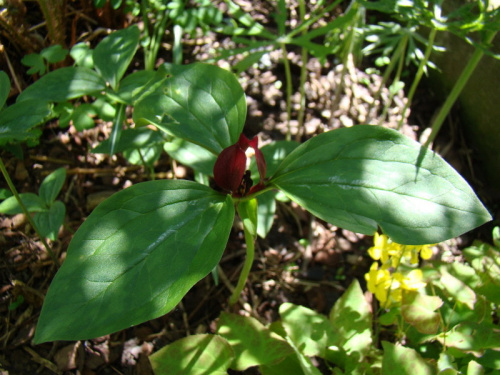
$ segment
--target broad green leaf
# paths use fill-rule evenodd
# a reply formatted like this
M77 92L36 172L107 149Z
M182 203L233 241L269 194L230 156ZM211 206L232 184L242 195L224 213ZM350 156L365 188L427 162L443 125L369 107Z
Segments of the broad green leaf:
M44 302L35 337L37 343L58 340L79 340L102 336L160 316L173 309L192 286L211 271L220 260L233 223L234 209L231 196L220 194L205 186L191 181L177 180L156 180L137 184L113 195L96 208L78 230L69 246L66 260L54 278Z
M436 373L436 369L434 368L421 357L414 349L396 344L397 345L382 340L382 345L384 350L381 375L412 375L416 374L421 375L432 375Z
M161 89L145 97L137 103L133 116L135 123L139 125L152 124L169 133L205 148L216 155L225 148L237 142L242 130L246 117L246 101L244 93L237 79L233 74L218 67L206 64L196 63L194 64L172 68L172 77L165 81Z
M426 334L433 334L437 333L441 320L439 313L435 311L442 306L443 302L438 296L432 296L422 295L416 292L405 292L403 296L401 309L401 313L406 322L407 322L413 326L420 332Z
M128 149L123 152L124 158L130 163L136 165L146 165L152 168L159 159L162 154L163 149L161 144L153 144L144 148L134 149Z
M42 211L38 212L34 215L33 219L36 225L40 232L41 236L48 238L54 241L57 239L58 233L60 228L64 221L66 210L64 203L60 201L54 201L51 205L48 211Z
M174 159L187 166L208 176L213 176L213 169L216 159L216 155L207 150L207 149L180 138L175 137L170 141L164 143L164 150Z
M222 312L219 320L217 333L225 338L231 345L235 353L235 358L231 366L232 369L242 371L252 366L267 364L272 364L278 362L293 352L292 348L288 345L286 341L278 335L270 331L254 318L241 316Z
M0 71L0 111L3 107L8 97L10 90L11 86L10 84L10 80L8 76L4 71Z
M396 242L404 244L425 244L436 243L459 235L488 221L492 218L464 179L439 156L394 130L376 126L359 125L349 128L343 128L318 135L299 146L283 161L270 183L280 189L293 200L318 217L333 224L355 232L373 235L379 226L390 237Z
M225 375L234 357L233 350L227 341L223 338L217 335L205 334L198 334L189 336L178 340L162 348L149 357L154 373L157 375L167 374L172 375L203 375L208 374L221 375Z
M478 293L482 294L490 301L496 304L500 304L500 293L497 292L500 290L500 252L493 247L487 244L481 244L477 246L468 247L462 251L465 257L475 271L475 275L478 277L479 281L476 286L468 284Z
M117 90L119 86L119 82L125 73L139 45L140 32L137 25L133 25L128 28L113 32L101 41L95 48L93 52L93 59L95 68L104 80L109 83L113 90Z
M33 134L29 132L33 127L42 123L48 118L51 113L51 105L43 100L38 99L36 100L29 100L22 102L15 103L8 107L3 109L0 113L0 146L12 142L18 142L33 138Z
M104 80L94 71L83 67L67 67L58 69L47 74L31 85L26 88L17 98L17 102L29 100L42 100L48 102L60 102L80 97L84 95L92 95L104 90L106 87Z
M147 128L130 128L122 131L119 141L116 145L115 152L117 153L122 152L128 149L135 149L142 148L156 144L161 144L165 141L160 132ZM92 153L110 153L110 149L111 143L109 139L102 142L92 150Z
M38 212L43 211L48 209L45 203L39 196L33 193L21 193L19 195L23 203L29 212ZM12 215L18 214L23 212L15 196L11 196L0 203L0 212L5 214Z
M129 105L133 105L138 98L142 95L145 89L149 88L154 81L160 77L158 72L152 71L140 70L135 72L124 77L120 84L118 91L115 94L119 100Z
M82 131L86 129L90 129L95 126L95 122L94 118L97 114L96 110L91 104L87 103L83 103L73 109L71 116L71 120L73 121L73 124L78 131Z
M464 282L448 272L443 266L441 269L441 275L440 284L445 292L455 300L465 304L472 311L477 300L475 292L466 284Z
M276 209L276 202L275 200L276 192L272 191L268 191L258 196L257 201L258 201L257 216L258 223L257 226L257 233L261 238L265 238L271 229L274 221L274 216Z
M76 44L71 48L70 55L75 61L75 65L86 68L93 69L94 68L93 57L93 52L89 45L83 42L81 42Z
M469 322L463 322L454 327L450 331L440 334L437 338L438 341L446 346L455 348L467 352L482 352L486 349L498 349L500 346L500 326L492 324Z
M337 301L331 311L329 317L334 333L334 338L330 341L330 345L334 345L346 352L347 356L353 357L357 357L359 363L372 347L372 317L371 308L366 300L358 280L355 279L341 297Z
M287 335L301 353L307 356L319 356L325 359L326 348L329 346L334 334L331 324L327 317L308 308L290 303L285 303L280 306L279 312L281 317L282 325Z
M304 371L302 370L301 365L296 355L289 355L279 362L275 364L269 365L262 365L258 367L262 375L284 375L282 374L291 375L304 375Z
M57 198L64 183L66 178L66 168L58 168L46 177L41 184L39 190L39 194L40 198L44 200L45 204L48 206Z

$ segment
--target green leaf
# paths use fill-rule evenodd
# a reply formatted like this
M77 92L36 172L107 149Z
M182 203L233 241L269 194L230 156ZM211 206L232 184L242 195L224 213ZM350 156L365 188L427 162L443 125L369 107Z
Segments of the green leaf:
M258 196L257 201L258 201L257 216L258 223L257 224L257 233L261 238L265 238L271 229L274 221L274 216L276 209L276 202L275 200L276 192L272 191L268 191Z
M244 226L254 239L256 238L257 234L257 224L258 226L257 217L257 198L252 198L254 199L240 201L237 207L238 213L242 221Z
M17 102L29 100L41 100L51 102L60 102L80 97L84 95L92 95L104 90L106 86L104 81L95 71L82 67L67 67L58 69L47 74L31 85L26 88L18 97Z
M33 134L29 132L33 127L42 123L48 118L51 112L51 105L43 100L35 99L16 103L4 109L0 112L0 146L12 142L24 141L28 139L33 138Z
M65 181L66 175L66 168L58 168L46 177L41 184L39 190L39 195L41 199L43 199L46 205L50 206L52 202L56 199L59 194L62 187Z
M56 63L64 60L66 57L69 51L65 49L60 45L53 45L43 49L40 53L40 57L41 56L49 63Z
M71 115L71 119L73 122L73 124L78 131L82 131L86 129L90 129L95 126L95 122L93 117L95 117L97 113L95 109L91 104L87 103L83 103L76 107L75 107Z
M23 203L29 212L38 212L43 211L48 209L45 203L39 196L33 193L21 193L19 195ZM23 213L23 211L17 200L15 196L11 196L0 203L0 212L4 214L13 215Z
M11 85L10 84L10 80L8 76L4 71L0 71L0 110L3 108L10 92Z
M147 128L130 128L122 131L119 141L116 145L115 152L119 153L129 149L136 149L150 147L159 144L163 144L164 140L160 132ZM92 153L110 153L111 141L108 139L101 143L92 150Z
M225 338L231 345L235 353L235 358L231 366L232 369L242 371L252 366L267 364L272 364L278 362L293 352L292 348L288 345L286 341L278 335L270 331L254 318L241 316L222 312L219 320L217 333Z
M487 349L498 349L500 346L500 326L492 324L471 322L464 322L457 325L447 332L441 334L437 337L438 341L444 345L458 349L465 352L473 352L480 353Z
M79 340L102 336L160 316L171 311L193 285L210 272L218 263L224 250L234 218L234 207L230 196L220 194L205 186L191 181L175 180L157 180L138 184L115 194L99 205L81 226L71 241L66 259L53 281L46 296L35 335L36 343L58 340Z
M54 241L57 239L58 233L60 228L64 221L66 210L64 203L60 201L55 201L50 207L48 211L44 211L38 212L34 215L33 219L36 225L40 232L41 236L48 238Z
M90 69L94 69L93 56L93 52L89 45L83 42L75 44L71 49L70 55L75 61L75 65L86 68Z
M401 375L411 375L415 374L422 375L432 375L436 373L436 370L429 364L413 349L399 345L395 345L386 341L382 341L382 345L384 350L381 375L392 375L396 374Z
M189 336L178 340L164 347L149 357L154 373L158 375L164 374L179 375L202 375L206 374L225 375L234 357L233 350L227 341L223 338L217 335L203 334Z
M425 244L436 243L457 236L490 220L489 214L465 180L439 156L394 130L376 126L360 125L349 128L343 128L318 135L299 146L283 161L270 183L280 189L293 200L318 217L333 224L355 232L373 235L379 226L394 241L404 244Z
M45 62L44 61L41 55L36 53L26 54L21 60L21 63L26 66L30 67L30 69L26 72L29 74L34 74L38 73L41 75L45 74L46 70Z
M341 297L337 301L331 311L329 317L334 333L334 338L330 343L345 351L353 362L355 357L357 362L361 362L364 357L372 347L372 317L371 308L369 304L366 300L358 280L355 279Z
M282 325L287 335L304 356L318 356L325 358L326 349L333 338L333 329L330 322L327 317L308 308L290 303L285 303L280 306L279 312L281 317Z
M403 296L401 309L401 313L406 322L407 322L413 326L420 332L426 334L433 334L437 333L441 320L439 313L435 311L442 306L443 302L439 297L422 295L416 292L405 292Z
M463 303L472 311L477 300L475 292L465 283L461 280L448 272L444 267L441 267L441 277L439 281L442 287L446 294L450 296L456 301Z
M124 77L120 84L118 91L116 92L116 96L123 102L132 106L138 98L143 94L145 89L149 89L151 85L155 82L164 78L164 75L159 72L148 70L140 70Z
M193 143L200 145L216 155L225 148L237 142L242 130L246 117L246 101L244 93L237 79L233 74L218 67L206 64L197 63L189 65L181 66L172 68L173 77L165 81L161 89L145 97L136 104L133 116L135 123L139 125L152 124L169 133Z
M136 24L130 27L114 32L102 40L95 48L93 54L93 59L95 67L105 81L109 83L113 90L117 90L119 82L125 73L139 45L140 31Z
M174 137L173 140L164 143L164 149L172 158L185 165L192 168L197 171L209 176L213 176L213 168L217 157L206 149L193 143L187 141L183 139Z

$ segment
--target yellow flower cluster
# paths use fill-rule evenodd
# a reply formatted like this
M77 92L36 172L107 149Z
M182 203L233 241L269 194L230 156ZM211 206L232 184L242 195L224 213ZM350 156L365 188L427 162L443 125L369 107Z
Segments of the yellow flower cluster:
M400 305L404 291L415 291L427 285L423 280L423 275L421 269L414 269L406 273L398 272L392 272L392 270L397 270L401 263L412 265L418 264L419 256L423 259L430 259L432 255L431 245L402 245L391 241L386 235L376 233L374 240L374 246L368 250L369 255L375 260L369 271L365 276L367 283L368 290L375 295L383 308L388 308L394 306ZM378 261L381 263L380 269Z

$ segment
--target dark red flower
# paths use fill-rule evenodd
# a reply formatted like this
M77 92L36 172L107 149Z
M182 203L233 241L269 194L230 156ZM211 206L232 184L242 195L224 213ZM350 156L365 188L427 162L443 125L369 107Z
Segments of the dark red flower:
M261 185L265 177L266 169L266 163L263 154L258 148L258 138L255 137L250 140L242 133L237 143L224 149L219 155L214 166L214 178L217 185L224 190L230 192L234 195L239 196L245 195L249 192L252 185L252 181L249 173L245 173L247 164L247 157L246 152L248 148L252 148L255 152L255 156L260 177L259 185Z

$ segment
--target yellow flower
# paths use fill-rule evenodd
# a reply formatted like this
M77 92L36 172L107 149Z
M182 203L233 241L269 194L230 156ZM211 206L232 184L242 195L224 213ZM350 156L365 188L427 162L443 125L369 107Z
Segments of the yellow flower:
M426 286L426 282L423 282L423 274L421 270L419 269L415 269L411 271L410 271L403 279L401 283L401 288L405 289L406 290L415 291Z
M432 245L422 245L420 251L420 257L425 260L429 259L432 257L433 253L431 246L434 246Z
M388 237L383 234L375 233L374 240L374 246L368 249L369 255L375 260L381 260L384 264L388 259Z

